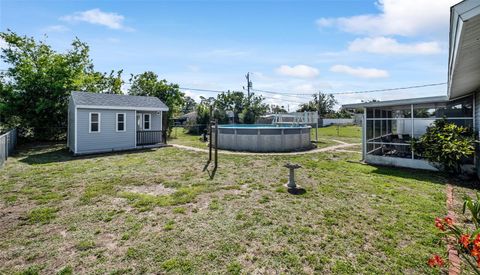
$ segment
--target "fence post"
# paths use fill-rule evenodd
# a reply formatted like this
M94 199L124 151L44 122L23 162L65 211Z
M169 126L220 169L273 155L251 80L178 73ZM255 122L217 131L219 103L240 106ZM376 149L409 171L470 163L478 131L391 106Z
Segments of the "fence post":
M9 154L9 138L10 132L8 132L5 136L5 158L4 156L5 162L8 158Z

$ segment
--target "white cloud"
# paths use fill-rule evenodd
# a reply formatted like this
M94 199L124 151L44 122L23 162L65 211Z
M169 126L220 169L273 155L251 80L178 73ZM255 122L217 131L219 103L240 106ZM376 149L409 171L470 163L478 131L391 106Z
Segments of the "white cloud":
M405 43L399 43L396 39L379 36L381 37L358 38L351 42L348 49L355 52L364 52L386 54L435 54L441 52L441 48L438 42Z
M352 67L345 65L335 65L330 68L330 71L338 73L343 73L358 77L367 78L384 78L389 76L388 72L384 70L376 69L374 68Z
M292 67L287 65L282 65L276 69L276 72L281 75L300 78L313 78L319 75L319 70L313 67L312 67L305 65L297 65Z
M317 25L321 28L336 26L342 30L351 33L373 35L395 35L410 36L424 34L443 34L448 33L450 7L461 0L379 0L375 3L380 11L378 14L367 14L349 17L329 18L321 18L316 21Z
M65 32L69 31L69 28L63 25L50 25L52 26L48 26L42 29L42 31L46 33L57 32Z
M326 27L330 27L334 25L336 21L334 18L321 18L317 20L316 21L316 25L317 23L318 27L322 28Z
M201 96L204 96L205 98L205 95L200 93L196 93L189 90L184 90L185 95L190 97L196 101L198 104L201 100Z
M133 29L124 25L123 22L125 18L124 16L116 13L110 12L104 12L97 8L98 9L93 9L81 12L75 12L74 14L61 17L60 19L64 21L71 22L86 22L92 24L105 26L112 29L121 30L132 31Z
M307 84L301 84L294 87L293 89L295 92L304 93L312 93L316 91L317 90L314 85L310 83L305 83Z

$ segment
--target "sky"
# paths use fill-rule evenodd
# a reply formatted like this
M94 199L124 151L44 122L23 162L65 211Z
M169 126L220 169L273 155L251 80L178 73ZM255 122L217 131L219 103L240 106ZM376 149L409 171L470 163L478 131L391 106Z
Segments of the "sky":
M10 29L16 33L42 39L59 51L67 51L74 37L88 43L95 70L107 72L123 69L125 81L131 75L153 70L162 78L186 88L217 90L242 90L246 85L245 74L250 71L254 92L265 96L267 103L281 105L293 112L301 103L307 102L310 94L320 91L326 93L341 93L447 82L449 15L450 7L459 0L387 0L247 1L158 1L148 0L130 1L126 0L82 1L16 1L0 0L0 32ZM385 92L340 94L335 96L339 104L354 103L372 99L385 100L442 95L446 95L446 84L427 88ZM215 96L216 93L184 89L185 93L197 100L202 96ZM5 42L0 40L0 47L5 47ZM0 70L8 66L0 63ZM128 82L123 89L128 90ZM267 93L258 90L275 92Z

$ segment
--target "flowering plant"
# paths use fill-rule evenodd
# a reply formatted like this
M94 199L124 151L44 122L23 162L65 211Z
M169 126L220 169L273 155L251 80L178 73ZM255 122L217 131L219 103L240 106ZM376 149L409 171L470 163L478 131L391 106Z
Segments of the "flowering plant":
M477 200L473 200L470 198L465 198L463 208L464 215L467 208L470 211L475 230L472 233L471 230L461 228L454 223L451 217L439 218L435 218L435 225L441 232L444 236L447 242L454 246L457 251L459 256L464 259L467 264L471 267L476 274L480 274L480 227L479 223L480 211L480 198L477 193ZM430 267L440 267L444 265L444 261L439 255L433 255L427 262Z

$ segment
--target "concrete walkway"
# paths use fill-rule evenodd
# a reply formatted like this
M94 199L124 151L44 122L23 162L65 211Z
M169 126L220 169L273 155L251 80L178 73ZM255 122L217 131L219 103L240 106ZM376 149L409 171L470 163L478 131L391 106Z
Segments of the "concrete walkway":
M357 153L357 151L341 150L349 147L361 145L360 143L346 143L342 141L336 140L331 140L340 144L327 147L314 149L306 151L295 152L275 153L266 153L244 152L240 152L221 150L217 151L221 154L236 155L241 155L264 156L278 156L293 155L297 155L312 154L322 152L338 151L341 152L353 152ZM209 153L208 149L204 149L188 146L170 143L174 147L181 149L194 151L198 152Z

